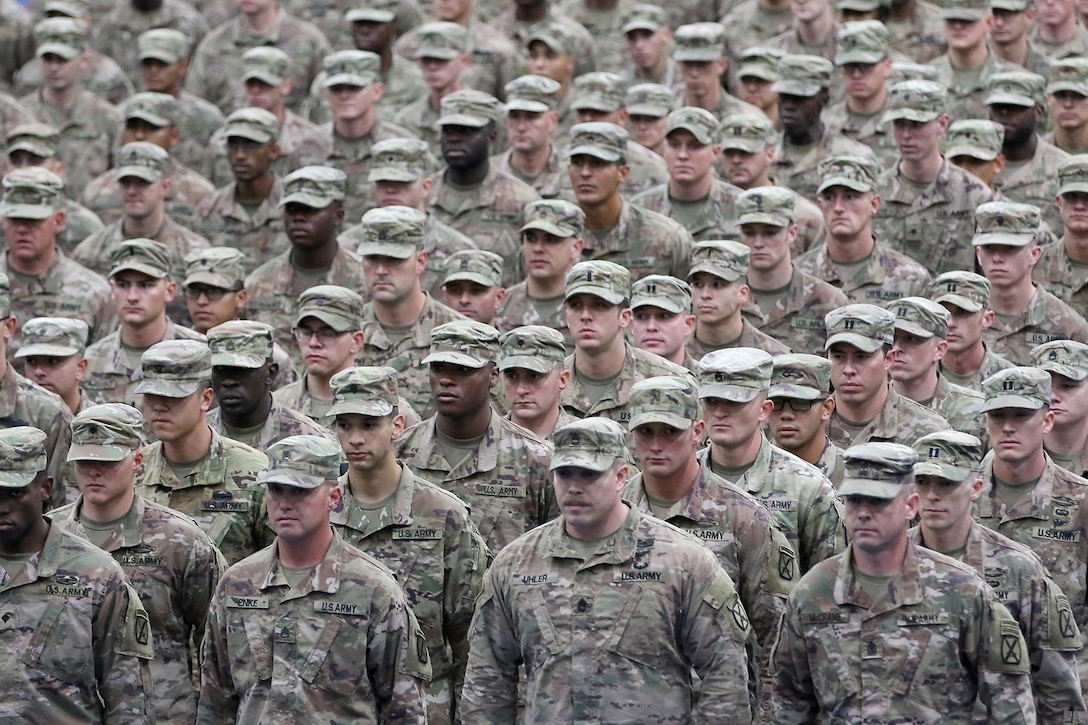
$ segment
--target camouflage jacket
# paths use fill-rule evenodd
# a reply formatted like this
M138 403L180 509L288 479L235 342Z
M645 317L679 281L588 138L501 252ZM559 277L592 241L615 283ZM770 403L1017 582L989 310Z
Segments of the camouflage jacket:
M198 723L205 725L227 722L293 723L302 722L366 722L411 725L427 721L422 687L431 676L423 636L402 591L384 565L335 536L325 558L313 568L313 574L292 587L281 569L278 542L231 568L221 580L211 605L204 645Z
M144 459L142 471L137 473L136 492L142 498L191 517L221 552L228 565L235 563L269 544L275 536L269 527L264 500L264 489L256 485L256 475L267 467L267 458L263 453L236 441L223 437L213 430L209 449L199 468L182 481L178 479L165 456L162 442L153 442L142 449Z
M493 410L487 430L476 451L457 463L447 461L437 440L437 417L432 417L405 431L397 441L401 459L416 475L456 495L468 504L473 521L490 549L497 552L527 531L559 515L549 469L553 449L551 444L522 427L502 418Z
M825 125L822 136L811 145L805 146L800 154L794 150L783 135L779 140L776 147L776 154L770 170L775 179L810 200L814 199L821 179L817 168L821 161L834 156L850 155L876 159L869 146L841 135L836 131Z
M737 239L739 232L736 222L735 200L742 190L731 184L715 179L697 222L686 228L695 241L730 239ZM631 199L631 203L672 218L672 205L667 183L646 191Z
M889 36L889 51L902 55L919 64L926 63L947 52L943 22L940 15L940 7L926 0L916 0L915 9L908 21L904 23L887 21ZM987 118L988 114L981 117Z
M840 23L836 21L823 41L817 44L810 44L801 38L797 28L796 22L787 30L767 40L765 45L778 48L789 54L808 54L821 56L834 62L837 46L837 34Z
M236 182L231 182L200 203L188 223L190 228L208 240L211 246L227 246L237 248L245 254L245 267L247 275L263 263L286 252L291 247L284 228L283 211L278 205L283 193L281 181L278 177L274 182L269 194L251 216L236 198Z
M851 440L849 432L840 425L841 415L838 409L833 413L828 425L828 434L832 442L845 450L852 446L871 441L893 442L910 446L919 438L930 433L946 430L951 427L946 419L936 412L904 396L899 395L889 383L885 403L877 417L870 421L863 431Z
M852 279L844 280L830 256L826 245L811 250L797 259L796 264L801 271L841 289L851 303L864 303L882 305L886 302L908 296L927 296L930 277L925 267L904 254L894 250L882 242L877 241L861 273Z
M989 448L989 437L985 423L985 415L982 411L985 399L981 392L952 383L939 374L937 385L933 398L921 404L944 417L952 429L976 436L982 441L984 451Z
M16 0L0 0L0 75L0 93L10 92L15 74L24 64L36 57L32 30L35 16ZM6 133L0 132L0 137L6 138Z
M935 275L949 271L974 269L975 253L971 243L975 229L974 210L981 204L995 199L993 193L980 178L953 165L946 158L935 181L917 195L899 174L898 164L892 165L879 176L875 189L881 198L881 205L872 221L874 236L920 263Z
M635 4L634 0L620 0L608 8L590 8L584 0L564 0L557 4L561 12L585 28L594 39L593 50L595 57L597 70L620 74L631 62L626 39L623 32L623 18L629 8ZM716 21L717 17L706 19ZM702 1L694 4L702 5Z
M74 480L70 475L67 457L71 441L70 423L73 416L68 407L59 396L41 387L18 373L9 362L0 378L0 427L33 426L45 432L47 436L45 446L48 456L47 474L53 478L53 490L47 508L56 507L74 499L78 494Z
M263 451L273 444L289 436L302 435L312 435L337 440L331 431L304 414L281 405L274 398L261 430L246 437L239 433L231 431L222 417L222 409L218 407L209 411L205 417L212 430L221 435L240 442L257 450Z
M515 46L511 40L494 31L490 26L475 19L470 19L468 25L468 50L471 65L462 72L461 79L465 86L486 92L501 100L505 99L505 86L511 81L527 73L529 68L519 46ZM418 48L417 32L413 30L401 36L395 44L396 52L411 59Z
M940 361L938 361L938 373L950 382L962 387L981 392L981 383L988 377L1001 370L1013 367L1014 363L995 353L987 347L982 363L978 371L973 374L962 376L952 371Z
M737 59L741 52L752 46L765 44L772 38L788 31L793 23L793 13L788 10L776 12L756 0L740 0L733 4L731 9L719 18L725 29L726 45L731 59ZM736 70L731 67L730 71Z
M626 162L630 170L627 179L620 185L619 192L628 198L636 196L668 182L669 174L666 162L660 155L639 144L631 139L627 139L627 149ZM568 187L574 187L570 182L568 173Z
M553 144L547 164L533 179L525 178L511 163L512 150L507 150L490 158L490 164L499 170L522 181L530 186L544 199L561 199L576 203L576 199L569 174L569 167L563 158L563 152ZM621 185L621 191L626 187Z
M733 584L712 553L689 536L656 518L631 510L620 529L584 553L585 543L572 541L559 519L531 532L499 554L486 576L473 627L463 698L462 720L467 723L505 725L517 721L519 665L523 665L527 682L524 723L569 722L661 722L665 716L678 722L730 724L751 722L745 642L751 634L748 617ZM692 672L702 680L696 693Z
M140 408L142 397L135 394L135 388L143 377L142 367L131 365L122 343L119 329L87 348L84 354L88 361L86 372L80 386L85 396L96 404L114 402L128 404ZM164 335L161 341L183 339L206 342L205 336L189 328L177 325L168 319Z
M428 92L425 90L409 103L400 106L390 120L396 125L407 130L428 144L432 153L437 158L441 158L441 131L437 123L441 115L440 108L433 105Z
M92 48L85 48L85 64L80 75L80 85L96 96L114 105L119 105L130 95L135 92L133 84L115 60ZM45 81L40 59L34 57L19 69L15 77L13 95L22 96L34 93Z
M199 661L199 648L203 637L209 603L226 564L222 555L202 530L188 517L137 496L128 512L111 530L101 548L113 556L140 597L150 619L154 659L150 664L153 685L156 723L191 723L196 711L198 673L193 672L193 663ZM50 514L55 526L89 540L81 516L83 501L81 497L76 501Z
M826 238L826 227L822 212L815 203L794 191L794 221L798 227L798 232L790 247L791 251L791 256L795 259L807 252L822 245ZM775 186L784 186L776 183Z
M530 32L538 22L551 22L562 26L573 43L573 55L575 62L573 77L598 70L595 51L596 40L586 28L563 13L556 4L548 4L545 17L537 21L521 21L516 18L515 8L499 1L496 6L504 10L496 17L489 19L478 13L481 18L487 20L492 33L501 35L510 40L517 49L524 52Z
M820 117L831 133L838 134L868 146L881 167L888 168L897 161L899 153L892 131L892 124L882 124L885 108L881 108L871 116L857 117L852 115L847 106L848 101L844 100L827 107Z
M379 120L397 123L394 118L400 110L421 97L427 97L430 88L424 80L421 69L415 61L393 54L390 68L380 74L384 88L380 101L374 105L374 109ZM302 106L300 112L302 116L317 124L333 121L324 86L326 75L322 69L315 77L310 87L308 96Z
M1035 205L1042 211L1042 219L1052 230L1061 230L1063 226L1061 215L1055 202L1059 187L1057 171L1062 162L1069 158L1068 153L1036 137L1037 145L1034 155L1029 161L1014 166L1011 162L1007 162L1004 168L994 181L996 190L1013 202Z
M343 539L385 564L394 574L419 622L429 653L433 677L426 687L429 724L446 725L452 722L461 691L468 654L469 629L489 557L487 547L471 520L468 508L459 498L415 476L407 466L402 465L400 481L391 500L380 510L365 510L353 496L347 474L340 476L341 500L330 516L334 528Z
M1060 59L1072 57L1080 57L1088 54L1088 30L1078 23L1076 31L1072 38L1055 43L1045 42L1038 27L1033 28L1029 35L1029 40L1047 57L1053 59Z
M989 109L984 103L987 96L991 76L1000 73L1021 70L1019 66L1001 58L991 50L984 64L972 78L972 82L963 84L955 83L956 75L947 52L932 60L928 65L937 72L936 81L947 88L947 97L946 110L952 121L977 118L989 118Z
M985 579L1019 625L1025 640L1030 660L1036 707L1040 723L1084 722L1087 718L1074 656L1082 648L1082 639L1067 598L1053 581L1037 556L1028 548L974 521L968 535L965 555L959 560ZM918 547L927 547L922 529L916 526L908 532L911 540Z
M829 479L837 491L845 476L845 466L844 451L827 439L820 459L815 465Z
M9 722L154 722L153 691L149 668L153 655L148 615L118 564L110 556L84 540L51 524L42 550L33 554L20 566L8 559L0 570L0 603L7 616L0 630L4 645L0 663L0 688L6 694L0 706L0 717Z
M319 399L312 395L308 388L308 373L304 372L299 379L273 390L273 401L280 406L294 412L300 413L310 418L320 426L332 429L332 420L317 414L318 407L316 403ZM397 412L405 417L405 427L409 427L421 421L418 414L403 397L398 397ZM326 410L334 402L330 399L322 401Z
M1043 246L1041 257L1032 270L1032 277L1035 282L1083 316L1088 315L1088 273L1081 266L1072 262L1066 249L1064 240L1060 240L1056 243Z
M1030 365L1030 351L1037 345L1054 340L1067 339L1088 343L1088 321L1042 286L1036 284L1036 292L1025 310L1011 316L995 315L992 326L982 331L983 339L988 347L1018 365Z
M735 341L722 346L710 346L701 342L693 332L686 345L687 351L695 360L699 360L708 353L716 349L746 347L760 349L772 355L788 354L791 349L786 345L756 328L751 322L742 318L742 328L740 336Z
M775 654L772 696L772 721L780 724L820 722L969 722L977 699L985 709L986 722L1024 724L1036 722L1025 641L1016 622L998 601L996 593L968 566L909 542L900 572L892 578L883 597L873 598L859 582L855 574L852 548L822 563L802 578L791 594Z
M584 235L585 245L582 256L585 261L601 259L614 262L629 269L633 282L651 274L666 274L682 279L686 279L690 263L693 240L690 233L679 224L665 216L634 205L625 197L617 224L608 230L594 231L587 228Z
M753 295L742 310L743 314L761 331L789 347L794 352L822 354L825 338L824 318L827 313L849 303L846 294L816 276L801 271L795 262L788 292L773 309L762 311Z
M11 128L17 125L35 121L34 115L13 96L0 92L0 138L8 139ZM6 31L7 27L0 27L0 36ZM69 197L74 196L71 191L66 192ZM2 48L2 37L0 37L0 48ZM1 85L4 78L0 78Z
M712 107L704 107L720 121L730 115L743 114L763 114L762 110L754 105L744 101L728 92L723 87L716 104ZM674 101L677 107L681 107L696 104L687 102L685 85L681 77L671 88Z
M546 304L544 308L538 306L537 301L527 293L527 282L523 281L507 289L506 295L501 306L497 312L495 326L503 332L525 325L544 325L559 330L564 336L568 352L573 352L573 341L565 320L563 302L560 298L558 305ZM545 300L549 304L555 300Z
M184 33L189 41L190 47L194 47L209 30L209 24L202 13L192 5L182 0L164 0L157 9L146 12L135 9L131 3L109 3L109 11L103 16L97 15L92 27L93 41L91 45L117 62L120 67L133 75L130 80L137 81L139 64L138 55L138 39L141 34L154 28L171 28ZM241 78L239 73L233 78Z
M215 188L209 180L182 164L175 157L173 171L170 176L171 186L165 197L165 209L167 216L173 219L186 220L190 218L198 205L214 193ZM94 178L88 183L80 196L80 202L90 210L99 216L104 224L110 224L122 218L122 205L116 169L112 169Z

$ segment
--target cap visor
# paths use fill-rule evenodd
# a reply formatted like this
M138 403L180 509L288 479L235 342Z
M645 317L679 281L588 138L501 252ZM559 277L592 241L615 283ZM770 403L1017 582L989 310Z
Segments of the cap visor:
M960 482L964 480L972 471L969 469L951 465L935 463L927 461L921 461L915 464L914 469L915 476L927 475L939 477L946 480Z
M271 470L259 472L256 482L258 486L274 483L305 489L316 489L326 481L321 477L294 471Z
M448 351L443 351L430 354L421 361L421 365L443 362L458 365L464 367L479 369L485 367L490 361L474 357L467 354Z
M173 122L168 118L155 114L147 112L141 109L137 109L125 112L125 119L136 119L145 121L154 126L161 128L173 125Z
M549 470L553 471L561 467L576 467L594 471L602 472L610 468L614 460L614 456L607 453L599 453L595 454L585 451L565 450L554 453L552 457Z
M686 279L690 280L695 273L702 272L707 273L730 282L740 279L740 275L732 270L723 269L709 262L701 262L691 267Z
M678 124L672 128L666 130L666 136L673 131L678 130L685 130L692 134L699 142L705 145L713 144L713 140L710 133L703 127L698 127L692 124Z
M542 357L532 356L507 356L501 358L498 367L500 371L512 369L526 369L541 374L548 374L553 370L556 364L555 362Z
M284 79L269 72L259 69L248 69L243 75L243 82L252 79L258 80L268 85L273 86L279 85Z
M67 462L78 461L99 461L114 462L124 460L134 449L115 445L107 445L87 444L77 445L73 444L70 448L67 457Z
M444 277L443 284L461 280L470 281L485 287L489 288L502 285L496 285L495 281L487 278L482 275L466 272L457 272Z
M410 183L422 178L426 174L420 173L417 174L401 168L387 167L381 167L376 169L371 169L368 175L368 181L372 183L377 182L386 181L406 183Z
M150 59L153 60L157 60L168 65L178 62L179 58L174 55L158 49L150 49L139 54L138 60L141 61Z
M238 353L217 352L213 352L211 356L211 363L213 367L233 367L249 369L256 369L261 367L265 364L266 360L256 355L250 355Z
M294 192L282 198L278 206L282 208L291 203L296 203L316 209L321 209L330 205L331 201L321 196L305 192Z
M342 73L329 76L323 82L322 87L326 89L338 85L344 85L360 87L365 87L371 84L372 80L356 74L350 73Z
M982 407L980 412L984 413L1006 408L1033 410L1038 410L1043 407L1043 402L1036 399L1014 395L1002 395L991 398L987 398Z
M186 277L183 283L183 288L195 284L202 284L221 289L228 290L235 286L240 280L235 281L225 276L206 271L198 271Z
M768 144L760 141L733 137L734 138L723 139L721 144L723 152L730 150L740 150L749 153L757 153L765 149Z
M653 423L659 423L670 426L678 430L688 430L694 422L694 420L690 420L679 414L662 411L649 410L632 416L628 423L628 430L633 430L641 425Z
M915 323L909 321L897 319L894 325L895 329L903 331L920 338L926 339L934 337L936 334Z
M635 30L646 30L651 32L655 32L661 27L659 24L645 20L633 20L622 27L621 32L625 35Z
M7 218L40 220L48 218L53 215L56 211L54 207L48 205L26 204L0 204L0 217Z
M674 52L673 57L674 61L681 61L712 62L720 59L724 57L724 50L704 49L679 49Z
M344 17L347 22L366 22L387 23L392 22L395 18L395 13L371 8L360 8L349 10Z
M334 402L325 414L326 418L341 414L355 414L373 417L385 417L393 412L394 406L386 402L382 401L345 400Z
M638 296L632 298L630 305L631 309L636 309L642 307L653 307L675 314L684 314L690 312L670 299L659 297L648 297Z
M941 8L938 14L942 20L956 20L975 21L981 19L991 11L965 8Z
M807 83L802 81L781 79L781 78L773 83L771 90L776 93L796 96L811 97L816 95L821 91L821 86L813 83Z
M821 182L816 193L821 193L827 189L837 186L845 187L858 192L868 192L872 190L873 186L857 179L842 177L828 177Z
M192 381L172 381L157 379L142 379L136 387L134 393L140 395L148 394L174 398L184 398L196 393L201 383Z
M883 499L895 499L904 488L901 484L886 482L879 482L863 479L848 478L843 480L838 490L839 497L850 495L859 495Z
M132 177L141 179L150 183L161 179L162 175L157 172L153 169L143 166L124 166L117 169L115 177L119 180Z
M791 220L781 215L764 212L756 212L739 216L737 220L737 225L760 223L778 227L785 227L791 224Z
M36 57L40 59L46 55L52 54L60 57L66 60L70 60L76 57L81 51L75 47L64 44L56 43L45 43L38 47L36 51Z
M993 93L984 100L984 105L1004 104L1028 107L1033 107L1037 104L1030 97L1018 94L1010 93Z
M974 159L985 161L992 161L996 159L997 153L973 146L959 145L947 147L944 154L948 158L954 158L964 156Z
M166 277L168 272L152 266L133 261L125 261L110 269L109 277L113 277L123 271L136 271L156 279L160 279Z
M568 160L579 155L585 155L601 159L608 162L618 162L624 157L618 152L593 145L578 145L570 148L567 152L566 157Z
M636 104L625 107L630 116L646 116L656 118L664 118L669 114L670 110L664 106L652 104Z
M992 245L1000 245L1018 247L1028 246L1036 236L1033 234L1014 234L998 232L993 232L975 235L972 241L972 245L976 247Z
M566 239L575 236L575 230L571 227L566 227L559 225L547 220L532 220L523 225L519 230L519 234L523 233L530 230L540 230L559 238Z
M829 349L833 345L837 343L844 343L849 344L864 352L871 353L875 352L883 347L884 343L882 342L857 333L843 332L830 335L827 339L824 346L825 351Z
M251 127L243 126L228 126L225 133L226 138L236 137L254 141L258 143L269 143L275 139L267 133Z
M448 125L481 128L487 125L491 120L485 117L459 113L441 116L437 122L437 125L442 126Z
M414 53L413 58L415 60L430 58L446 61L451 60L459 56L461 53L455 49L446 47L432 47L421 47Z
M906 108L888 110L881 119L881 124L885 125L899 119L903 119L921 123L927 123L939 117L940 112L926 112L918 110Z
M416 248L410 245L394 245L382 243L364 242L359 244L356 251L357 255L362 256L379 256L388 257L396 259L408 259L416 253Z
M30 138L17 140L7 145L5 149L6 154L9 156L16 151L25 151L43 158L49 158L55 156L55 151L47 145Z
M545 103L526 99L517 99L508 102L505 107L505 111L521 111L539 113L543 113L552 109Z
M854 63L863 64L874 64L879 62L887 56L883 53L875 51L858 51L846 51L837 53L835 57L835 65L840 67L845 65ZM867 10L863 10L860 12L867 12Z
M788 384L779 384L771 387L768 396L770 399L779 398L796 399L810 401L825 399L831 394L811 387Z
M357 329L359 325L353 325L352 322L343 316L326 309L315 309L311 307L305 307L300 309L296 317L295 324L297 325L307 318L314 318L324 323L337 332L346 332L353 329Z
M733 402L744 403L750 402L756 398L760 391L753 388L722 383L705 383L700 386L699 393L699 399L716 398L722 399Z
M78 348L57 344L41 343L39 344L25 344L14 354L14 358L18 359L35 356L46 357L56 357L60 358L72 356L80 352Z
M1076 192L1081 192L1088 193L1088 182L1071 182L1063 184L1059 187L1058 194L1059 195Z
M578 285L573 288L568 287L565 293L564 300L569 299L576 294L588 294L599 297L614 305L620 304L625 298L623 295L616 293L610 289L587 284Z
M1068 365L1048 361L1044 361L1037 364L1037 367L1045 371L1063 376L1072 380L1081 381L1088 377L1088 370L1079 369Z
M946 302L969 312L976 312L983 309L983 305L964 296L952 294L943 294L932 300L938 304Z
M618 110L622 108L622 104L618 106L614 103L610 103L606 101L597 99L591 97L587 98L576 99L570 104L573 111L586 110L598 111L604 113L610 113Z
M11 471L0 471L0 487L5 488L22 488L27 486L35 480L37 472Z
M779 74L775 70L760 64L751 64L745 65L741 64L736 74L738 78L753 77L771 83L777 82L780 78Z
M1088 84L1069 81L1055 81L1047 86L1046 91L1047 94L1054 94L1058 92L1064 91L1076 93L1084 96L1088 96Z

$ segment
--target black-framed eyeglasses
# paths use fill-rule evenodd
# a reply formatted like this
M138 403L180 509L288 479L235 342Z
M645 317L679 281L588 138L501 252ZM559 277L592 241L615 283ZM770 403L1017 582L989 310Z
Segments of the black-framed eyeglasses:
M222 299L225 294L230 293L235 293L241 291L243 287L237 287L228 289L211 286L199 285L194 285L185 286L184 293L187 300L195 301L203 294L210 302L216 302Z
M292 328L292 332L296 340L301 343L307 342L315 336L321 344L329 344L348 332L346 331L341 332L327 326L316 329L304 327L296 327Z
M796 412L808 412L813 406L822 401L816 400L808 400L792 398L778 398L772 399L773 411L780 412L788 405L790 409Z

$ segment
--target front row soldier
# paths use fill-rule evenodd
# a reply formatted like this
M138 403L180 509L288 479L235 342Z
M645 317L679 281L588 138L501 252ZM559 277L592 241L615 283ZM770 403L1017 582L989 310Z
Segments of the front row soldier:
M773 360L772 378L768 396L772 403L772 409L768 420L770 433L776 446L817 467L837 489L843 480L844 470L843 451L830 441L826 426L835 408L835 401L831 389L831 362L825 358L802 353L777 356Z
M1088 719L1076 667L1075 656L1082 648L1081 634L1074 621L1070 603L1039 560L1029 549L978 523L971 515L972 504L981 496L983 482L979 475L982 454L981 441L974 436L956 431L942 431L919 438L912 446L919 459L915 466L915 488L920 498L919 525L907 533L913 543L938 552L964 563L986 579L1020 627L1026 642L1037 711L1040 723L1083 722Z
M730 578L709 550L673 527L627 506L620 497L628 479L625 429L611 419L591 418L570 424L555 432L556 453L550 464L562 516L529 532L499 553L488 573L472 626L470 655L462 700L462 722L507 725L518 720L518 668L523 664L527 683L524 718L526 722L613 721L619 714L633 722L661 721L663 712L680 722L751 723L746 643L751 634L747 615ZM702 681L696 693L692 672Z
M125 572L147 608L155 657L150 664L156 722L165 723L193 723L197 707L197 673L192 672L204 634L208 606L226 564L219 550L191 518L143 498L134 491L135 474L143 462L142 443L143 418L138 410L122 403L90 407L72 420L73 444L68 455L80 493L78 500L49 514L57 527L82 537L113 556Z
M911 448L897 443L870 442L846 450L846 475L839 491L844 500L850 544L845 551L810 570L792 591L774 655L771 719L775 724L809 723L833 718L845 722L970 722L977 702L984 708L985 721L1010 725L1036 723L1028 650L1017 622L1001 604L995 590L965 564L914 544L907 529L919 510L919 496L914 490L914 465L918 458Z
M337 373L330 382L336 399L326 413L349 465L346 473L339 477L340 498L331 515L332 526L347 543L364 550L393 570L422 629L433 673L424 690L429 723L444 725L455 722L467 660L471 619L487 565L488 549L469 516L468 508L459 498L421 479L396 458L396 439L405 427L397 389L397 371L388 367L355 367Z
M0 619L0 689L4 694L0 715L8 722L153 722L155 716L149 665L154 656L148 615L135 591L129 585L120 565L104 552L42 515L51 497L52 478L47 471L46 433L33 427L19 426L0 429L0 520L7 522L0 530L0 605L5 613Z
M562 333L553 328L540 325L528 325L515 328L501 336L498 368L502 379L504 398L509 408L509 420L547 440L553 432L576 419L561 408L560 401L562 391L569 385L571 373L563 366L566 355L565 342Z
M330 513L341 501L341 488L337 485L342 452L337 443L317 436L289 436L268 448L270 465L257 480L265 488L272 523L277 535L272 545L230 568L222 578L211 605L204 643L198 722L375 722L414 725L428 720L422 690L430 675L426 645L405 595L388 570L375 559L345 542L330 525Z

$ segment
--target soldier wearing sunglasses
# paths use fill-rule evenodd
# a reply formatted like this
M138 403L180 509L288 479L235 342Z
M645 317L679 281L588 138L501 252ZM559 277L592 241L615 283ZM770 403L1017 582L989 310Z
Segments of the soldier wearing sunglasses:
M773 405L769 418L769 429L776 445L820 469L837 489L843 478L844 464L843 451L832 443L826 432L827 423L835 409L835 400L831 393L831 365L828 359L808 354L790 354L774 357L769 398Z

